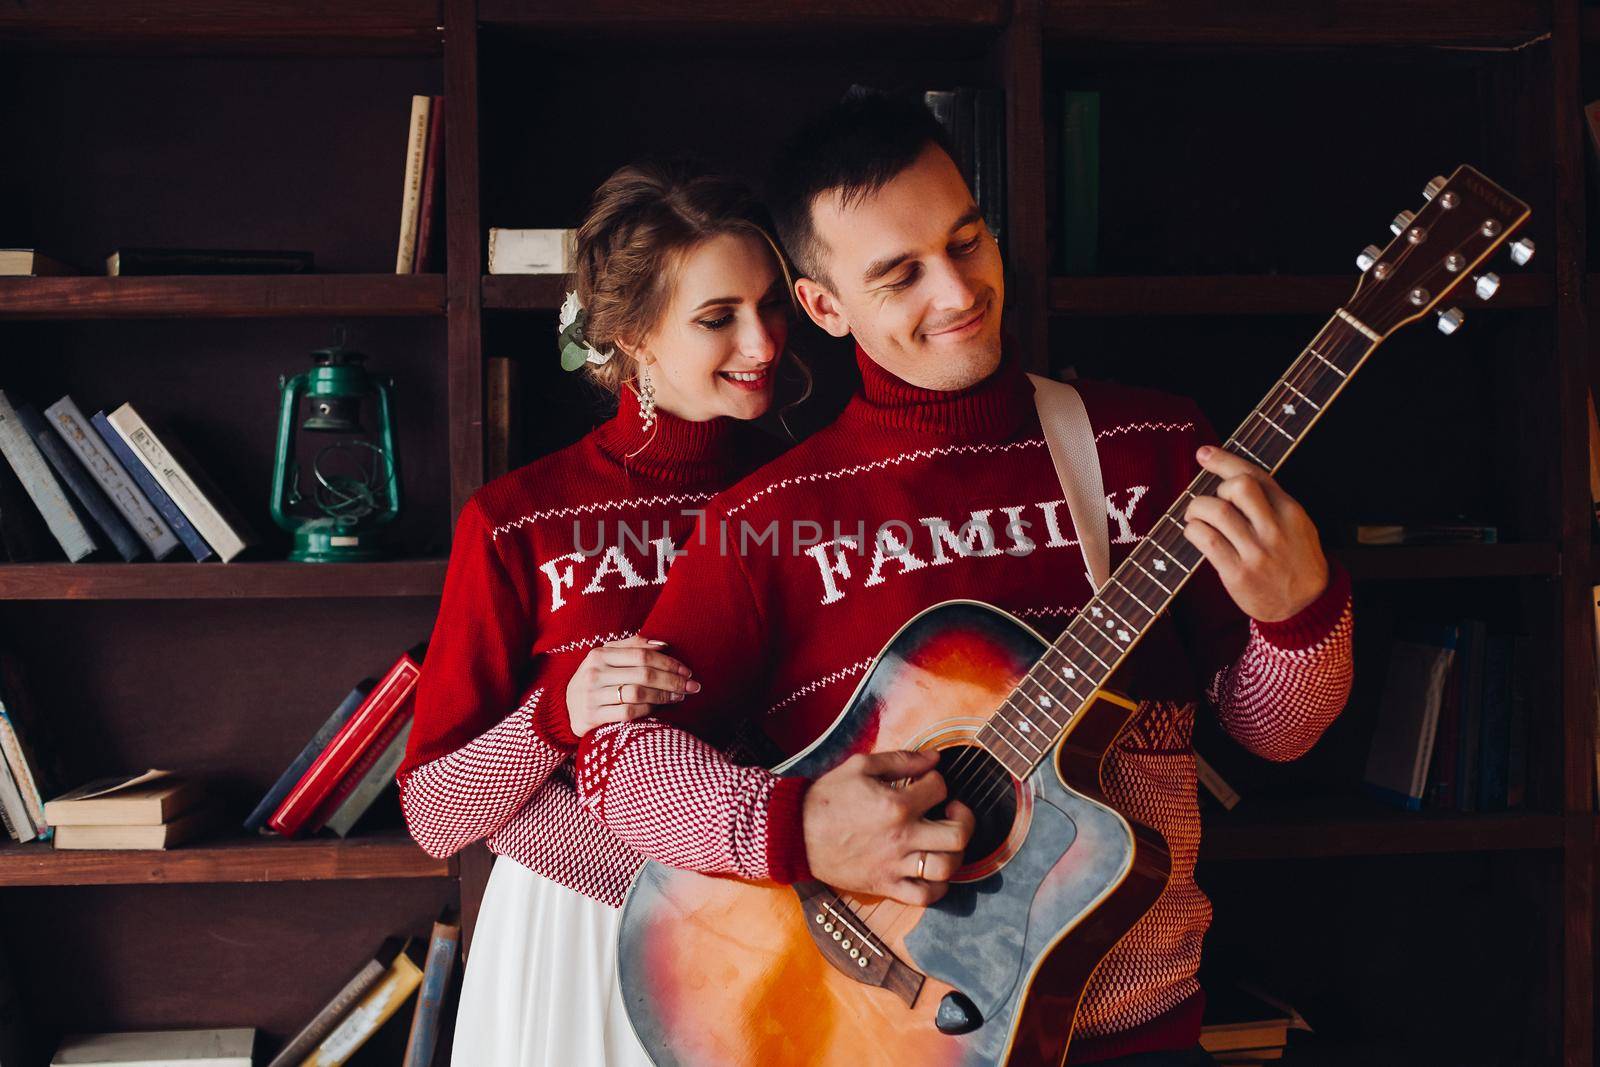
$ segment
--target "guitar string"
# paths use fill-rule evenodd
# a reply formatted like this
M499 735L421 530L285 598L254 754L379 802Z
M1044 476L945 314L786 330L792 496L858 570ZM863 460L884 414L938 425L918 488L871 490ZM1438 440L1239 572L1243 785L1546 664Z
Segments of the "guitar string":
M1336 372L1333 366L1324 369L1317 365L1321 358L1339 359L1348 353L1343 350L1344 343L1355 343L1355 338L1348 337L1341 340L1336 338L1336 346L1327 346L1326 353L1313 352L1314 361L1304 359L1305 350L1296 362L1298 367L1291 367L1269 390L1261 405L1251 411L1251 416L1259 416L1262 409L1270 403L1276 406L1280 401L1274 399L1277 394L1286 390L1304 398L1305 390L1317 392L1317 386L1327 374ZM949 777L956 781L957 793L961 792L963 787L970 787L972 779L956 772L963 770L969 773L974 773L974 766L970 761L977 753L982 752L1000 765L1001 773L997 776L992 776L983 772L988 771L988 760L981 761L976 765L978 773L992 780L985 783L984 796L978 800L974 809L974 816L991 814L992 810L991 806L998 796L1003 796L1005 787L1009 783L1014 791L1022 779L1011 774L1004 763L983 750L981 746L972 746L972 751L964 754L965 759L952 766ZM882 937L892 936L890 932L897 929L899 924L910 910L910 906L895 902L886 897L880 899L863 913L858 911L864 924L879 918L886 903L893 903L897 905L888 923L872 922L872 927L876 935ZM1251 452L1263 448L1262 442L1271 439L1271 435L1283 432L1278 428L1259 425L1251 428L1248 415L1246 421L1235 434L1233 439L1237 443L1243 443L1245 449ZM1160 538L1166 531L1158 527L1147 534L1147 539L1154 541L1157 548L1168 555L1172 555L1169 547L1161 543ZM1052 653L1060 656L1069 665L1077 667L1073 660L1065 655L1056 643L1046 647L1045 652L1041 655L1040 662ZM1035 685L1048 693L1051 689L1037 679L1031 668L1022 681L1033 681ZM1185 490L1185 494L1193 495L1194 491L1193 486L1203 484L1207 479L1201 476L1191 481L1191 488ZM1067 722L1056 727L1062 730L1081 711L1084 704L1068 715ZM1314 350L1325 329L1307 346L1307 350ZM1031 720L1031 715L1023 709L1014 708L1009 697L1004 703L1021 712ZM1347 379L1354 369L1346 373L1341 367L1337 372ZM1294 444L1310 429L1308 425L1295 439ZM1170 548L1182 551L1182 544L1174 544ZM1068 626L1080 621L1082 617L1080 613ZM1196 561L1190 568L1191 573L1198 566L1200 561ZM1154 623L1156 616L1152 615L1146 627ZM1046 714L1046 718L1054 724L1054 718ZM1119 568L1113 578L1124 569ZM1173 523L1174 528L1179 528L1181 538L1181 528ZM995 730L996 735L1007 740ZM1287 397L1280 402L1288 403ZM1151 578L1152 584L1160 585ZM1273 460L1275 465L1282 460ZM1128 581L1137 581L1129 576ZM1119 586L1123 584L1122 580L1118 580ZM1214 484L1205 488L1215 488ZM1112 608L1114 614L1121 615ZM1326 399L1322 405L1326 407ZM1320 406L1317 412L1320 416ZM1079 640L1075 634L1074 640ZM1219 483L1221 478L1214 481ZM994 792L998 787L999 793ZM1081 667L1077 668L1081 674ZM1359 366L1360 360L1355 365Z
M1323 343L1324 336L1331 333L1331 322L1303 350L1295 362L1269 389L1260 404L1254 407L1230 440L1242 444L1245 450L1254 453L1267 451L1264 442L1288 436L1281 428L1268 422L1262 414L1263 410L1270 406L1276 411L1279 405L1290 403L1287 399L1278 399L1286 389L1303 396L1308 391L1315 393L1329 374L1338 374L1346 381L1355 370L1345 371L1342 366L1321 366L1324 359L1333 364L1348 355L1347 344L1355 348L1370 347L1370 341L1350 328L1342 336L1334 332L1331 344ZM982 795L975 800L980 805L989 805L1004 794L1004 785L991 782L986 784ZM1158 538L1166 532L1159 520L1146 539L1156 541L1156 547L1182 563ZM1020 712L1028 722L1032 724L1032 715L1022 708L1017 708L1009 696L1003 703L996 716L991 718L988 724L992 726L1007 707ZM1089 609L1097 600L1105 602L1106 607L1123 622L1128 621L1121 616L1129 610L1124 605L1121 612L1105 598L1105 594L1097 594L1085 607ZM1084 618L1084 608L1063 628L1063 636L1071 636L1082 645L1083 639L1071 632L1073 626L1079 624ZM1015 691L1022 692L1022 685L1029 681L1049 693L1049 688L1035 678L1031 668ZM1193 485L1204 482L1211 472L1202 472L1180 496L1195 496ZM1069 713L1066 723L1056 724L1052 716L1045 716L1059 734L1075 718L1077 711ZM1060 652L1058 639L1041 657L1041 661L1052 651ZM1291 445L1298 442L1309 429L1309 424L1291 440ZM1011 745L1010 739L1000 732L998 726L993 726L993 733ZM1029 742L1028 747L1035 749L1035 759L1041 758L1048 749L1041 751ZM1181 530L1177 523L1170 521L1170 508L1161 517L1169 520L1172 526ZM1119 567L1108 582L1107 588L1123 569ZM1065 659L1082 673L1082 668L1063 654ZM1018 777L1009 771L1005 778L1015 781ZM1222 481L1211 475L1215 482L1207 488L1213 488ZM1172 549L1182 550L1181 544L1173 544ZM1098 628L1090 626L1089 631L1099 634ZM1152 616L1146 627L1153 624L1156 617ZM1281 461L1281 457L1271 462L1275 465ZM1198 568L1198 561L1190 570ZM1013 732L1023 735L1013 727ZM978 809L974 809L974 815L979 814ZM957 770L953 765L952 774ZM1101 634L1101 640L1107 640ZM1306 358L1309 353L1312 359Z
M1256 427L1261 436L1253 441L1254 447L1261 447L1262 441L1271 439L1271 433L1283 434L1282 429L1261 413L1269 404L1275 412L1281 404L1293 404L1292 400L1288 397L1275 400L1274 395L1284 390L1309 403L1316 409L1312 419L1319 418L1325 407L1344 386L1338 385L1319 407L1305 392L1306 388L1314 392L1320 379L1329 373L1338 373L1345 383L1357 371L1370 353L1379 342L1373 342L1347 324L1348 332L1343 338L1335 337L1334 344L1325 354L1316 351L1317 342L1329 329L1324 327L1296 360L1296 364L1291 366L1268 391L1262 403L1252 410L1233 439L1240 442L1252 431L1249 427L1250 418L1255 416L1260 422L1267 423L1267 427ZM963 779L957 772L963 769L972 770L971 760L975 759L979 753L989 758L977 761L978 773L982 774L988 770L990 761L999 765L1001 774L985 786L985 796L981 802L987 814L987 806L993 799L988 795L997 783L1003 788L1004 784L1011 783L1014 791L1024 779L1011 773L1002 760L984 748L981 744L971 746L971 752L965 753L952 767L948 777L956 781L958 786L970 786L972 779ZM885 903L894 903L898 905L898 913L891 918L887 929L892 931L897 928L899 923L911 910L910 906L901 904L886 897L879 899L862 917L858 908L851 909L866 923L869 918L876 917L882 909ZM1140 603L1151 620L1145 624L1146 628L1154 623L1158 615L1150 612L1148 607L1129 589L1125 587L1125 583L1137 583L1138 579L1129 574L1125 580L1118 577L1124 568L1120 566L1112 575L1110 581L1115 581L1124 592ZM1347 344L1367 349L1348 370L1333 365L1337 359L1347 354L1342 348ZM1065 686L1075 699L1081 701L1078 707L1068 714L1066 723L1056 725L1053 718L1047 714L1046 719L1056 726L1057 731L1064 730L1083 709L1088 706L1088 700L1078 696L1070 686ZM1078 676L1082 677L1082 668L1069 657L1058 647L1058 643L1053 643L1047 647L1037 663L1043 663L1048 656L1053 653L1059 656L1071 667L1077 671ZM1134 555L1130 554L1125 563L1133 563L1144 575L1146 579L1166 593L1165 589L1136 562ZM1033 681L1035 685L1049 693L1051 688L1033 677L1033 669L1031 666L1022 681ZM1154 527L1145 540L1156 541L1156 547L1166 554L1171 555L1167 548L1159 543L1156 530ZM1402 250L1396 261L1396 265L1402 264L1409 256L1414 246L1408 246ZM1297 444L1311 428L1309 424L1291 439L1290 448ZM1330 364L1326 370L1318 366L1316 362L1308 361L1304 358L1309 351L1317 361L1327 360ZM1393 314L1399 302L1385 306L1379 301L1374 301L1374 305ZM1191 487L1185 490L1185 494L1193 495L1194 491L1193 487L1206 480L1202 476L1191 481ZM1464 280L1464 276L1452 283L1451 287L1439 295L1441 301L1456 286ZM1072 619L1063 630L1063 634L1081 619L1081 614ZM1298 377L1297 367L1303 362L1306 375ZM891 935L883 932L874 931L875 936L886 938ZM1031 715L1023 709L1014 709L1022 712L1031 724ZM1251 444L1244 444L1245 451L1255 452ZM1391 287L1387 292L1397 292L1400 287ZM1007 706L1012 705L1009 697L1002 703ZM1282 462L1283 457L1273 461L1274 466ZM1190 569L1190 574L1199 564L1198 560ZM1176 544L1171 547L1182 550L1182 544ZM996 728L993 733L1005 740ZM1054 673L1060 673L1056 668L1050 667ZM1214 484L1206 488L1216 488ZM1221 479L1216 479L1216 483L1220 483ZM1169 598L1174 594L1167 593ZM1067 679L1063 678L1064 686ZM974 809L975 816L979 813ZM1152 593L1152 599L1157 599ZM1020 682L1017 689L1021 688Z

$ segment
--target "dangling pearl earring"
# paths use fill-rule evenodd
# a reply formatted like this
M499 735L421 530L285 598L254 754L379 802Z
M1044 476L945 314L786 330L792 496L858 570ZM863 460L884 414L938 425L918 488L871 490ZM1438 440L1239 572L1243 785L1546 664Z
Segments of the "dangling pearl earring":
M646 366L640 365L638 378L639 408L642 425L642 429L647 432L652 429L656 421L655 406L655 387L650 377Z

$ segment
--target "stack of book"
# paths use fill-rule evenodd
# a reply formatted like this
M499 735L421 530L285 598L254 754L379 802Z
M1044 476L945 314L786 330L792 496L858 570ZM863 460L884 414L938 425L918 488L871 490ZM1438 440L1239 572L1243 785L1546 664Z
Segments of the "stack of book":
M213 823L212 812L204 803L205 795L199 784L156 769L133 775L94 780L44 804L44 818L54 830L53 838L56 849L165 849L196 837Z
M48 732L40 729L41 717L28 696L18 659L8 651L0 650L0 758L0 822L11 837L20 842L53 839L53 830L45 816L45 797L54 794L64 783L56 750L50 747Z
M1380 799L1408 810L1431 809L1466 812L1517 809L1526 804L1529 699L1526 687L1537 665L1529 637L1488 632L1484 620L1470 619L1458 623L1418 626L1409 638L1394 642L1365 774L1368 790Z
M1294 1008L1250 985L1222 986L1219 990L1207 985L1207 995L1200 1044L1218 1063L1227 1067L1251 1067L1282 1060L1291 1030L1310 1031L1310 1027Z
M245 821L244 829L290 836L314 833L326 828L344 838L394 780L411 730L414 694L425 645L419 645L401 655L381 680L365 679L352 690L275 783Z
M346 1062L420 987L402 1067L428 1067L432 1062L439 1034L441 1010L453 976L460 932L459 923L451 913L434 924L426 959L422 968L407 955L408 942L390 938L271 1061L269 1067L335 1067Z
M129 404L87 418L70 395L39 411L0 394L0 546L9 560L20 562L64 556L72 562L101 558L111 552L124 561L167 558L182 548L197 561L231 561L257 541L256 535L170 434L160 434Z
M252 1067L252 1054L256 1033L252 1028L181 1030L109 1033L69 1036L61 1042L50 1062L52 1067L151 1067L158 1064L164 1067Z

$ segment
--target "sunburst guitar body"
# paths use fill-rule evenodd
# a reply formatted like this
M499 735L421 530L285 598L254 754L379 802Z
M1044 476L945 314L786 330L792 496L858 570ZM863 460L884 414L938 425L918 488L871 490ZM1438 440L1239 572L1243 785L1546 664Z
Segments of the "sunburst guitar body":
M996 608L972 602L949 602L917 615L880 653L832 729L780 772L816 778L857 752L936 748L950 791L981 815L965 864L943 899L927 909L871 898L838 897L816 884L793 887L701 875L651 864L642 871L625 902L619 969L623 995L636 1032L659 1066L799 1065L961 1067L1009 1062L1057 1064L1063 1058L1081 993L1100 958L1155 901L1166 881L1169 856L1159 835L1124 818L1102 800L1099 778L1101 760L1133 710L1131 702L1108 695L1089 706L1049 759L1018 781L975 744L976 734L1050 646L1032 628Z
M646 864L626 899L619 940L621 986L630 1018L645 1048L661 1067L804 1067L1054 1065L1065 1059L1081 997L1099 961L1154 902L1169 875L1168 853L1158 833L1130 822L1107 804L1101 789L1101 764L1135 707L1105 690L1110 678L1204 560L1182 532L1187 504L1218 489L1218 476L1202 470L1052 643L1001 610L966 600L935 605L908 622L878 656L831 730L779 771L816 778L856 752L937 749L949 791L978 814L977 829L946 897L927 909L841 895L816 882L790 887L711 877ZM1423 208L1397 216L1389 246L1364 250L1355 294L1328 321L1222 448L1274 473L1373 352L1393 331L1426 316L1465 285L1482 301L1493 297L1501 282L1485 263L1528 220L1528 206L1467 165L1427 183ZM1439 312L1440 329L1453 334L1465 319L1459 307ZM1533 255L1533 242L1520 238L1509 249L1519 267Z

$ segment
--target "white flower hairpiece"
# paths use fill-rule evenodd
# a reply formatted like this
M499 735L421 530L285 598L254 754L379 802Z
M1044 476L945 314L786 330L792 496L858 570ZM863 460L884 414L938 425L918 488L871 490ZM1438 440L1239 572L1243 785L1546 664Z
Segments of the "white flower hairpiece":
M575 371L587 363L601 365L609 361L615 353L612 348L602 353L589 344L585 336L585 329L588 316L586 310L580 305L576 292L572 291L567 294L558 315L558 346L561 352L561 363L564 370Z

